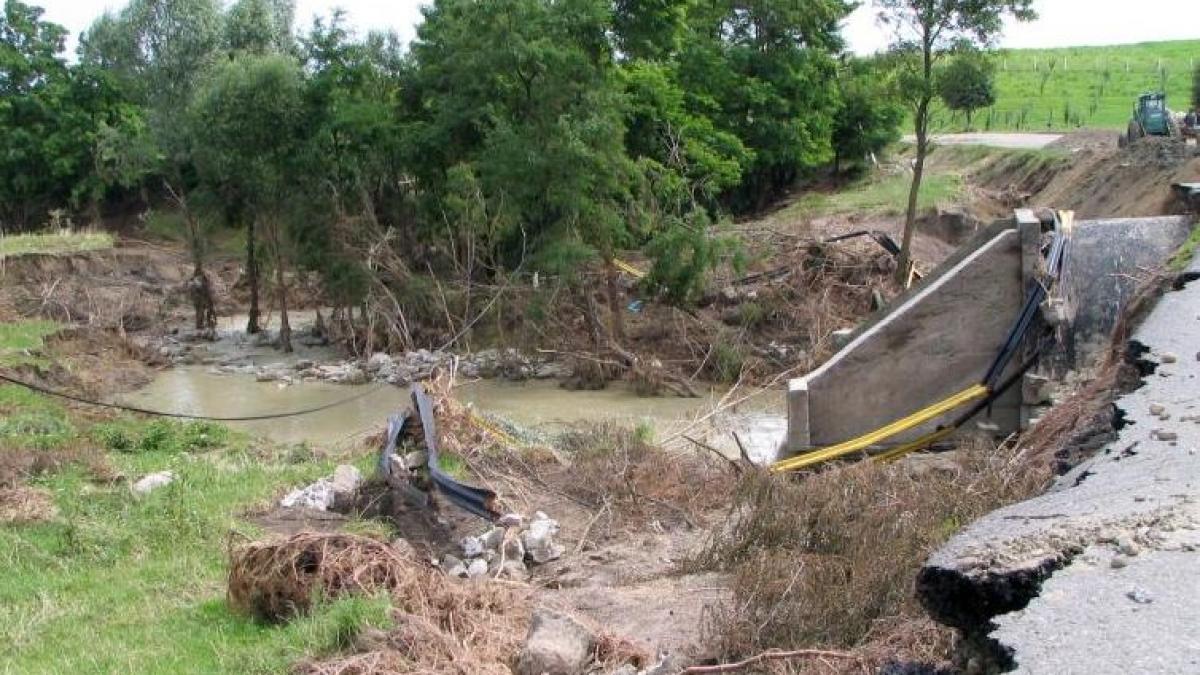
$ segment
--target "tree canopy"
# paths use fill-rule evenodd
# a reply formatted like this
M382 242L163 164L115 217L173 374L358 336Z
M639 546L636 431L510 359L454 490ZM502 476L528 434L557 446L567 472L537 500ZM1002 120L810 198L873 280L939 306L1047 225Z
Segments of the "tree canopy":
M293 261L320 274L333 295L353 303L365 292L364 263L346 244L386 235L432 269L470 267L472 274L495 275L524 266L569 275L591 260L610 265L621 251L642 250L655 262L648 285L681 303L697 296L706 271L732 255L712 226L727 217L759 209L837 159L855 161L894 139L899 117L891 89L867 61L843 61L839 25L853 5L845 0L719 0L699 4L691 0L432 0L414 41L406 46L390 34L353 35L338 13L297 29L293 0L136 0L99 18L81 37L78 64L62 57L64 30L40 20L40 9L8 0L0 44L4 79L0 81L5 221L26 228L54 206L78 208L139 189L145 199L164 188L180 200L195 192L208 217L247 228L247 266L256 270L256 222L277 222Z

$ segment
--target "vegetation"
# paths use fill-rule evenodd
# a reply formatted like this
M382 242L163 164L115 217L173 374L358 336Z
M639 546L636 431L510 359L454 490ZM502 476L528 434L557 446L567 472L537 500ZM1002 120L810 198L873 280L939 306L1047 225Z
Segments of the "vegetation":
M996 103L980 110L975 125L984 130L1061 131L1077 128L1125 129L1136 97L1148 91L1164 91L1173 110L1184 111L1192 98L1194 71L1200 63L1200 40L1191 40L1077 48L1000 50L991 57L996 67ZM944 130L963 129L965 117L939 106L935 119L936 128Z
M1038 492L1050 478L1048 471L1022 469L1023 456L1012 449L968 445L960 453L958 471L934 471L915 476L910 468L868 462L837 468L796 481L753 471L739 480L733 500L734 521L713 534L706 548L684 566L692 570L718 569L732 573L732 598L714 610L706 634L726 657L805 645L862 649L871 658L873 645L887 645L879 660L935 661L951 641L951 631L932 625L920 607L913 586L919 570L936 548L966 524L985 513Z
M25 255L50 255L74 253L112 248L114 244L113 236L107 232L59 230L37 233L29 233L13 235L0 235L0 259Z
M282 672L301 657L339 650L362 626L387 626L387 601L362 597L346 598L317 607L305 617L284 625L262 624L229 611L224 600L226 539L257 533L245 512L286 487L329 473L333 462L322 458L297 464L280 452L215 425L117 418L104 420L78 415L51 399L14 386L2 386L0 393L0 561L7 571L0 592L0 670L27 673L88 672ZM32 351L55 326L42 322L0 323L0 365L14 366L13 353ZM123 477L172 470L176 482L151 494L135 497Z
M45 362L34 354L42 347L44 338L56 332L61 327L56 322L42 320L32 321L8 321L0 322L0 366L7 367Z
M921 185L929 146L930 117L938 73L935 69L952 48L960 51L977 43L986 46L994 40L1002 28L1004 17L1010 15L1019 20L1032 20L1036 15L1031 8L1031 0L991 0L967 2L960 0L876 0L881 22L895 27L896 35L890 58L899 72L898 82L903 96L911 109L916 141L916 154L903 234L896 273L897 282L904 283L908 277L911 264L911 245L916 226Z
M950 111L965 113L967 128L971 129L973 112L995 103L994 65L989 59L973 50L969 50L953 58L939 74L937 87L939 98Z
M647 288L678 304L695 300L708 272L737 254L711 227L730 215L756 210L831 163L854 165L895 139L900 116L887 77L875 61L843 59L838 24L851 8L844 0L754 3L665 0L659 3L437 0L429 5L415 41L404 51L393 34L351 35L337 13L297 32L292 0L239 0L227 8L214 0L135 0L101 17L81 38L78 64L67 64L61 27L42 21L40 10L19 0L6 0L4 66L21 76L4 80L4 183L14 191L0 196L4 226L20 231L40 225L51 208L68 207L97 220L105 208L166 207L179 214L194 263L192 288L197 328L213 328L211 289L204 269L216 222L244 231L251 332L257 331L260 286L286 318L287 281L293 268L317 272L339 311L365 307L389 340L412 347L431 302L412 277L428 272L472 285L537 271L574 285L580 272L603 270L612 338L623 338L614 262L621 251L640 250L654 261ZM30 172L34 159L47 169Z

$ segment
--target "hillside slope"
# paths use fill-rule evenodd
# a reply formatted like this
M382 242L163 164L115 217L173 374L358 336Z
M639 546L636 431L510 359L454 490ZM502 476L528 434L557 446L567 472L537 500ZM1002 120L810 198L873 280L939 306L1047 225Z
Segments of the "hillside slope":
M997 105L975 114L972 126L986 130L1063 130L1083 127L1121 129L1126 126L1134 99L1138 94L1151 90L1165 90L1172 110L1185 110L1190 99L1193 68L1200 63L1200 40L1190 40L1093 47L1075 47L1051 49L1003 50L995 54L997 93ZM965 124L964 118L944 111L937 117L942 129L959 129Z

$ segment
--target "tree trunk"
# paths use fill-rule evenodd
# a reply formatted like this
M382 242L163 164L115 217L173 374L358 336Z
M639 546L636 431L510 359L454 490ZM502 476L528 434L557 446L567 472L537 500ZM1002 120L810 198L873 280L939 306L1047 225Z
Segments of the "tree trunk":
M915 233L919 197L927 151L926 121L928 106L924 102L918 109L917 138L917 152L913 170L913 177L907 207L905 224L900 252L897 259L896 282L902 285L907 283L911 265L911 246L913 237Z
M276 300L280 311L279 348L286 353L292 353L294 349L291 340L291 330L288 312L285 255L280 229L281 225L273 217L267 220L264 232L274 264L275 274Z
M248 279L250 294L250 302L246 332L251 335L261 333L259 301L259 270L256 249L256 218L251 217L247 223L246 264L246 271Z
M932 99L933 77L933 38L927 26L922 44L923 88L915 110L914 121L917 149L901 247L897 260L896 281L902 285L907 284L912 263L911 258L911 243L915 232L919 196L928 146L928 125L929 109Z
M605 262L607 292L611 316L611 329L613 341L617 343L623 342L625 337L623 310L619 296L618 271L610 256Z

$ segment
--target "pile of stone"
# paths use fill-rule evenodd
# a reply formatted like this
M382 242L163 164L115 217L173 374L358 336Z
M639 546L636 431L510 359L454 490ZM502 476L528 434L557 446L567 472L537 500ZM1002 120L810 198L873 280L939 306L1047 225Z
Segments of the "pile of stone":
M500 350L484 350L476 353L460 356L446 352L421 349L395 356L377 352L365 361L349 361L321 364L308 360L301 360L294 363L246 364L226 364L215 367L212 372L216 374L249 375L261 382L279 382L285 384L294 384L305 381L322 381L350 385L384 382L398 386L429 379L436 370L450 370L457 358L458 371L467 378L498 378L517 381L533 379L549 379L565 377L570 374L567 366L556 362L528 357L512 349Z
M566 549L554 541L560 529L558 523L539 510L527 523L525 517L518 514L510 514L500 519L498 525L477 536L468 536L461 540L462 558L452 555L445 555L440 562L440 566L448 575L463 578L481 578L486 576L523 581L528 579L530 565L541 565L560 558Z
M280 506L284 508L303 508L321 511L336 510L344 510L352 504L363 481L363 477L357 468L349 465L340 465L335 470L332 476L320 479L305 487L293 490L281 500Z

